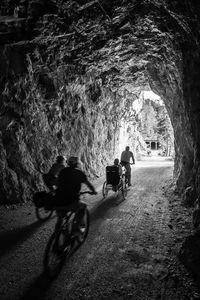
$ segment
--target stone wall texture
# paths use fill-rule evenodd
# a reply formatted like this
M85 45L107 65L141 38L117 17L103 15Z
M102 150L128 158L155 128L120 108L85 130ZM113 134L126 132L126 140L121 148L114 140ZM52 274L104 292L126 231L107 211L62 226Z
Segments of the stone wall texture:
M40 173L46 172L58 154L67 156L78 155L82 163L82 168L92 177L103 175L106 164L111 163L120 150L120 126L122 118L129 121L132 104L143 89L151 89L163 98L174 129L176 157L175 162L175 176L178 190L182 191L190 185L198 195L200 187L200 129L199 107L200 87L199 83L200 61L199 47L200 7L198 1L167 0L159 1L136 0L112 1L92 1L78 1L63 1L62 7L59 1L53 1L51 14L47 11L41 10L33 15L23 16L28 26L25 35L21 34L13 42L9 34L16 31L16 26L12 25L4 43L0 45L0 107L0 203L11 203L29 200L35 190L44 188ZM0 29L3 28L4 21L0 21ZM0 36L5 36L1 29Z

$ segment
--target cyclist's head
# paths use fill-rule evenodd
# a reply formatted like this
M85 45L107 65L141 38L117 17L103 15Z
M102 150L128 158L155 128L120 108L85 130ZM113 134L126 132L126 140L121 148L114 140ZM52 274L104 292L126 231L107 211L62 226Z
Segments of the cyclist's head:
M114 161L114 165L118 165L119 163L119 159L117 157Z
M65 157L60 155L58 157L57 155L56 161L59 163L63 163L65 161Z
M128 146L126 146L126 151L129 151L130 147Z
M68 160L67 162L69 166L69 167L76 168L77 167L79 162L78 157L71 156Z

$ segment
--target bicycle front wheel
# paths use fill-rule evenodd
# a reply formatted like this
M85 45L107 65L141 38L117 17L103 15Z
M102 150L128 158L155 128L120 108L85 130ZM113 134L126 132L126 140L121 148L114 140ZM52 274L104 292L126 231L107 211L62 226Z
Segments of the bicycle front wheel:
M121 192L122 190L122 196L123 200L125 200L127 196L127 187L128 185L125 179L124 181L123 179L122 183L122 187Z
M107 182L105 181L103 185L102 192L104 199L106 197L108 193Z
M43 260L44 266L44 270L48 277L52 279L56 278L61 270L64 264L65 259L71 254L72 246L70 236L66 236L66 231L61 229L62 230L55 231L50 238L48 242L45 250L44 261Z

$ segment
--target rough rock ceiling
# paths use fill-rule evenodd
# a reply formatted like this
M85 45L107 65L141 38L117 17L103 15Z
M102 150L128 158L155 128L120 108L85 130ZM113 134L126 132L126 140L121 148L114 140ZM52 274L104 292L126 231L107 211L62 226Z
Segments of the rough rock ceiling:
M96 80L100 79L104 87L108 86L113 92L118 92L121 96L126 89L129 93L138 95L139 89L148 89L150 84L157 87L157 92L164 94L163 87L160 90L158 79L154 77L157 69L163 68L163 74L162 83L169 86L169 88L174 94L174 85L178 85L180 80L177 76L177 68L181 63L181 56L179 58L177 38L180 33L175 34L169 30L162 31L164 24L169 25L172 19L176 26L180 27L183 32L186 26L174 13L167 11L164 6L152 3L149 7L152 11L147 14L148 4L138 8L137 2L130 3L125 6L124 2L122 7L117 6L112 9L112 17L106 15L100 10L97 1L92 1L90 6L86 4L78 9L81 15L77 16L77 22L70 25L68 35L49 37L49 32L47 29L48 37L42 40L42 44L49 44L47 51L51 52L59 48L59 54L56 52L56 61L54 54L51 65L60 65L64 68L69 69L69 64L73 62L73 77L75 72L86 74ZM96 13L93 18L81 17L91 13L89 9L95 10L96 7ZM165 19L162 15L165 11ZM157 15L160 10L161 15ZM153 84L155 78L156 84Z

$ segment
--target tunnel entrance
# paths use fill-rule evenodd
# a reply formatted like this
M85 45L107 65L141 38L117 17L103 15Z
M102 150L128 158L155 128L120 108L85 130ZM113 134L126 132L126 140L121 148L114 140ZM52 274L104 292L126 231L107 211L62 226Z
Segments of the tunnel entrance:
M149 89L148 91L141 91L138 97L133 102L130 108L126 118L122 118L120 126L119 143L119 152L123 151L127 144L129 145L137 158L140 159L144 156L149 156L149 154L156 156L168 156L174 159L174 134L172 125L167 111L165 105L160 96L159 96Z

